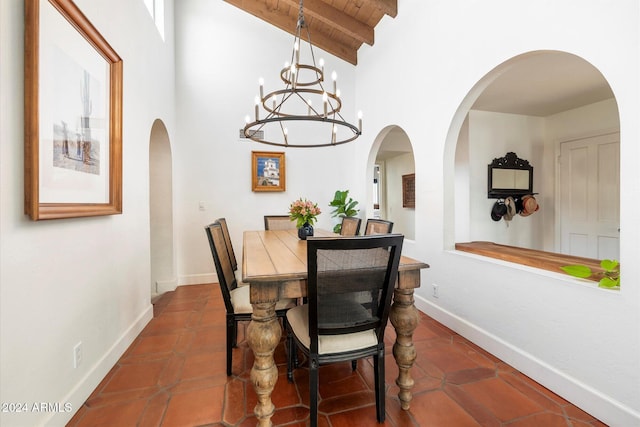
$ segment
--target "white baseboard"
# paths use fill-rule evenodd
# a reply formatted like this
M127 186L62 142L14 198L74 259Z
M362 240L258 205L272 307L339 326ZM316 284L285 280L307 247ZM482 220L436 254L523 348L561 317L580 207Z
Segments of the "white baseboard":
M212 283L218 283L217 275L213 273L208 273L204 274L193 274L185 276L180 276L178 280L178 286L187 285L192 285Z
M449 311L445 310L422 297L414 295L416 308L502 360L568 401L610 426L640 426L640 413L574 378L569 376L553 367L505 341L497 337Z
M172 291L176 289L178 285L178 280L177 278L173 278L169 280L162 280L156 281L156 294L162 294L166 292Z
M153 306L150 304L104 355L101 359L96 362L93 366L74 388L60 401L70 403L73 410L72 412L58 412L52 413L50 417L46 419L43 425L48 426L61 426L66 425L73 416L82 406L86 400L117 362L122 355L153 317Z

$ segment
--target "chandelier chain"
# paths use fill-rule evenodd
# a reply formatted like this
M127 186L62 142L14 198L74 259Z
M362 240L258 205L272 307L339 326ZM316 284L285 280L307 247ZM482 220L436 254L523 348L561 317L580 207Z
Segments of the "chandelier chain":
M305 27L305 23L303 11L303 0L300 0L299 7L298 26L300 28L301 28Z

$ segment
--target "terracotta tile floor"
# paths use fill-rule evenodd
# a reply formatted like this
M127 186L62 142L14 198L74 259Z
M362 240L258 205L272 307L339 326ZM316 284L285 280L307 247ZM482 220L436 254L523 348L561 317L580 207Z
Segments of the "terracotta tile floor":
M160 297L154 304L154 317L71 420L68 426L256 426L253 414L256 398L249 376L253 356L244 339L244 327L240 328L237 347L233 355L233 376L227 377L225 371L225 325L224 308L217 284L181 287ZM603 426L600 422L424 314L420 314L420 321L413 337L418 355L412 372L415 383L411 410L404 411L400 409L395 382L397 369L390 350L395 337L392 326L388 326L386 371L387 393L385 426L508 426L512 427ZM332 427L376 425L371 359L359 362L357 371L353 373L349 362L320 367L320 383L319 425ZM280 374L272 399L277 409L272 419L274 425L303 426L308 422L308 379L304 365L295 370L295 384L287 383L284 342L280 342L275 355Z

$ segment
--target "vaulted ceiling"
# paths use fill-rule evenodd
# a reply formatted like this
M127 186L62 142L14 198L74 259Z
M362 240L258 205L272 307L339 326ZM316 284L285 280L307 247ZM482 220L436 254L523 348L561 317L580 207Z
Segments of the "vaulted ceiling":
M374 45L374 29L385 14L394 18L397 14L397 0L303 0L303 10L306 24L311 35L313 45L352 64L357 66L357 51L363 43ZM224 0L227 2L291 34L295 35L299 12L300 4L299 0Z
M472 108L481 110L539 116L546 116L613 97L611 89L600 72L584 60L565 53L547 51L521 60L493 82L481 95ZM314 45L352 64L357 65L357 51L363 43L374 45L374 29L385 15L395 18L397 14L397 0L302 0L305 22L309 29ZM229 3L291 34L295 34L301 0L224 0Z

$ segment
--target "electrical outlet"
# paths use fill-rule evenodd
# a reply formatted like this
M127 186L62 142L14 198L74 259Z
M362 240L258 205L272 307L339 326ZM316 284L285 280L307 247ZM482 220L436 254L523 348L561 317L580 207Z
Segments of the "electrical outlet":
M439 298L439 285L434 283L433 285L432 283L432 296L435 298Z
M83 357L82 346L82 342L78 342L74 347L73 350L73 364L74 368L78 368L81 365Z

